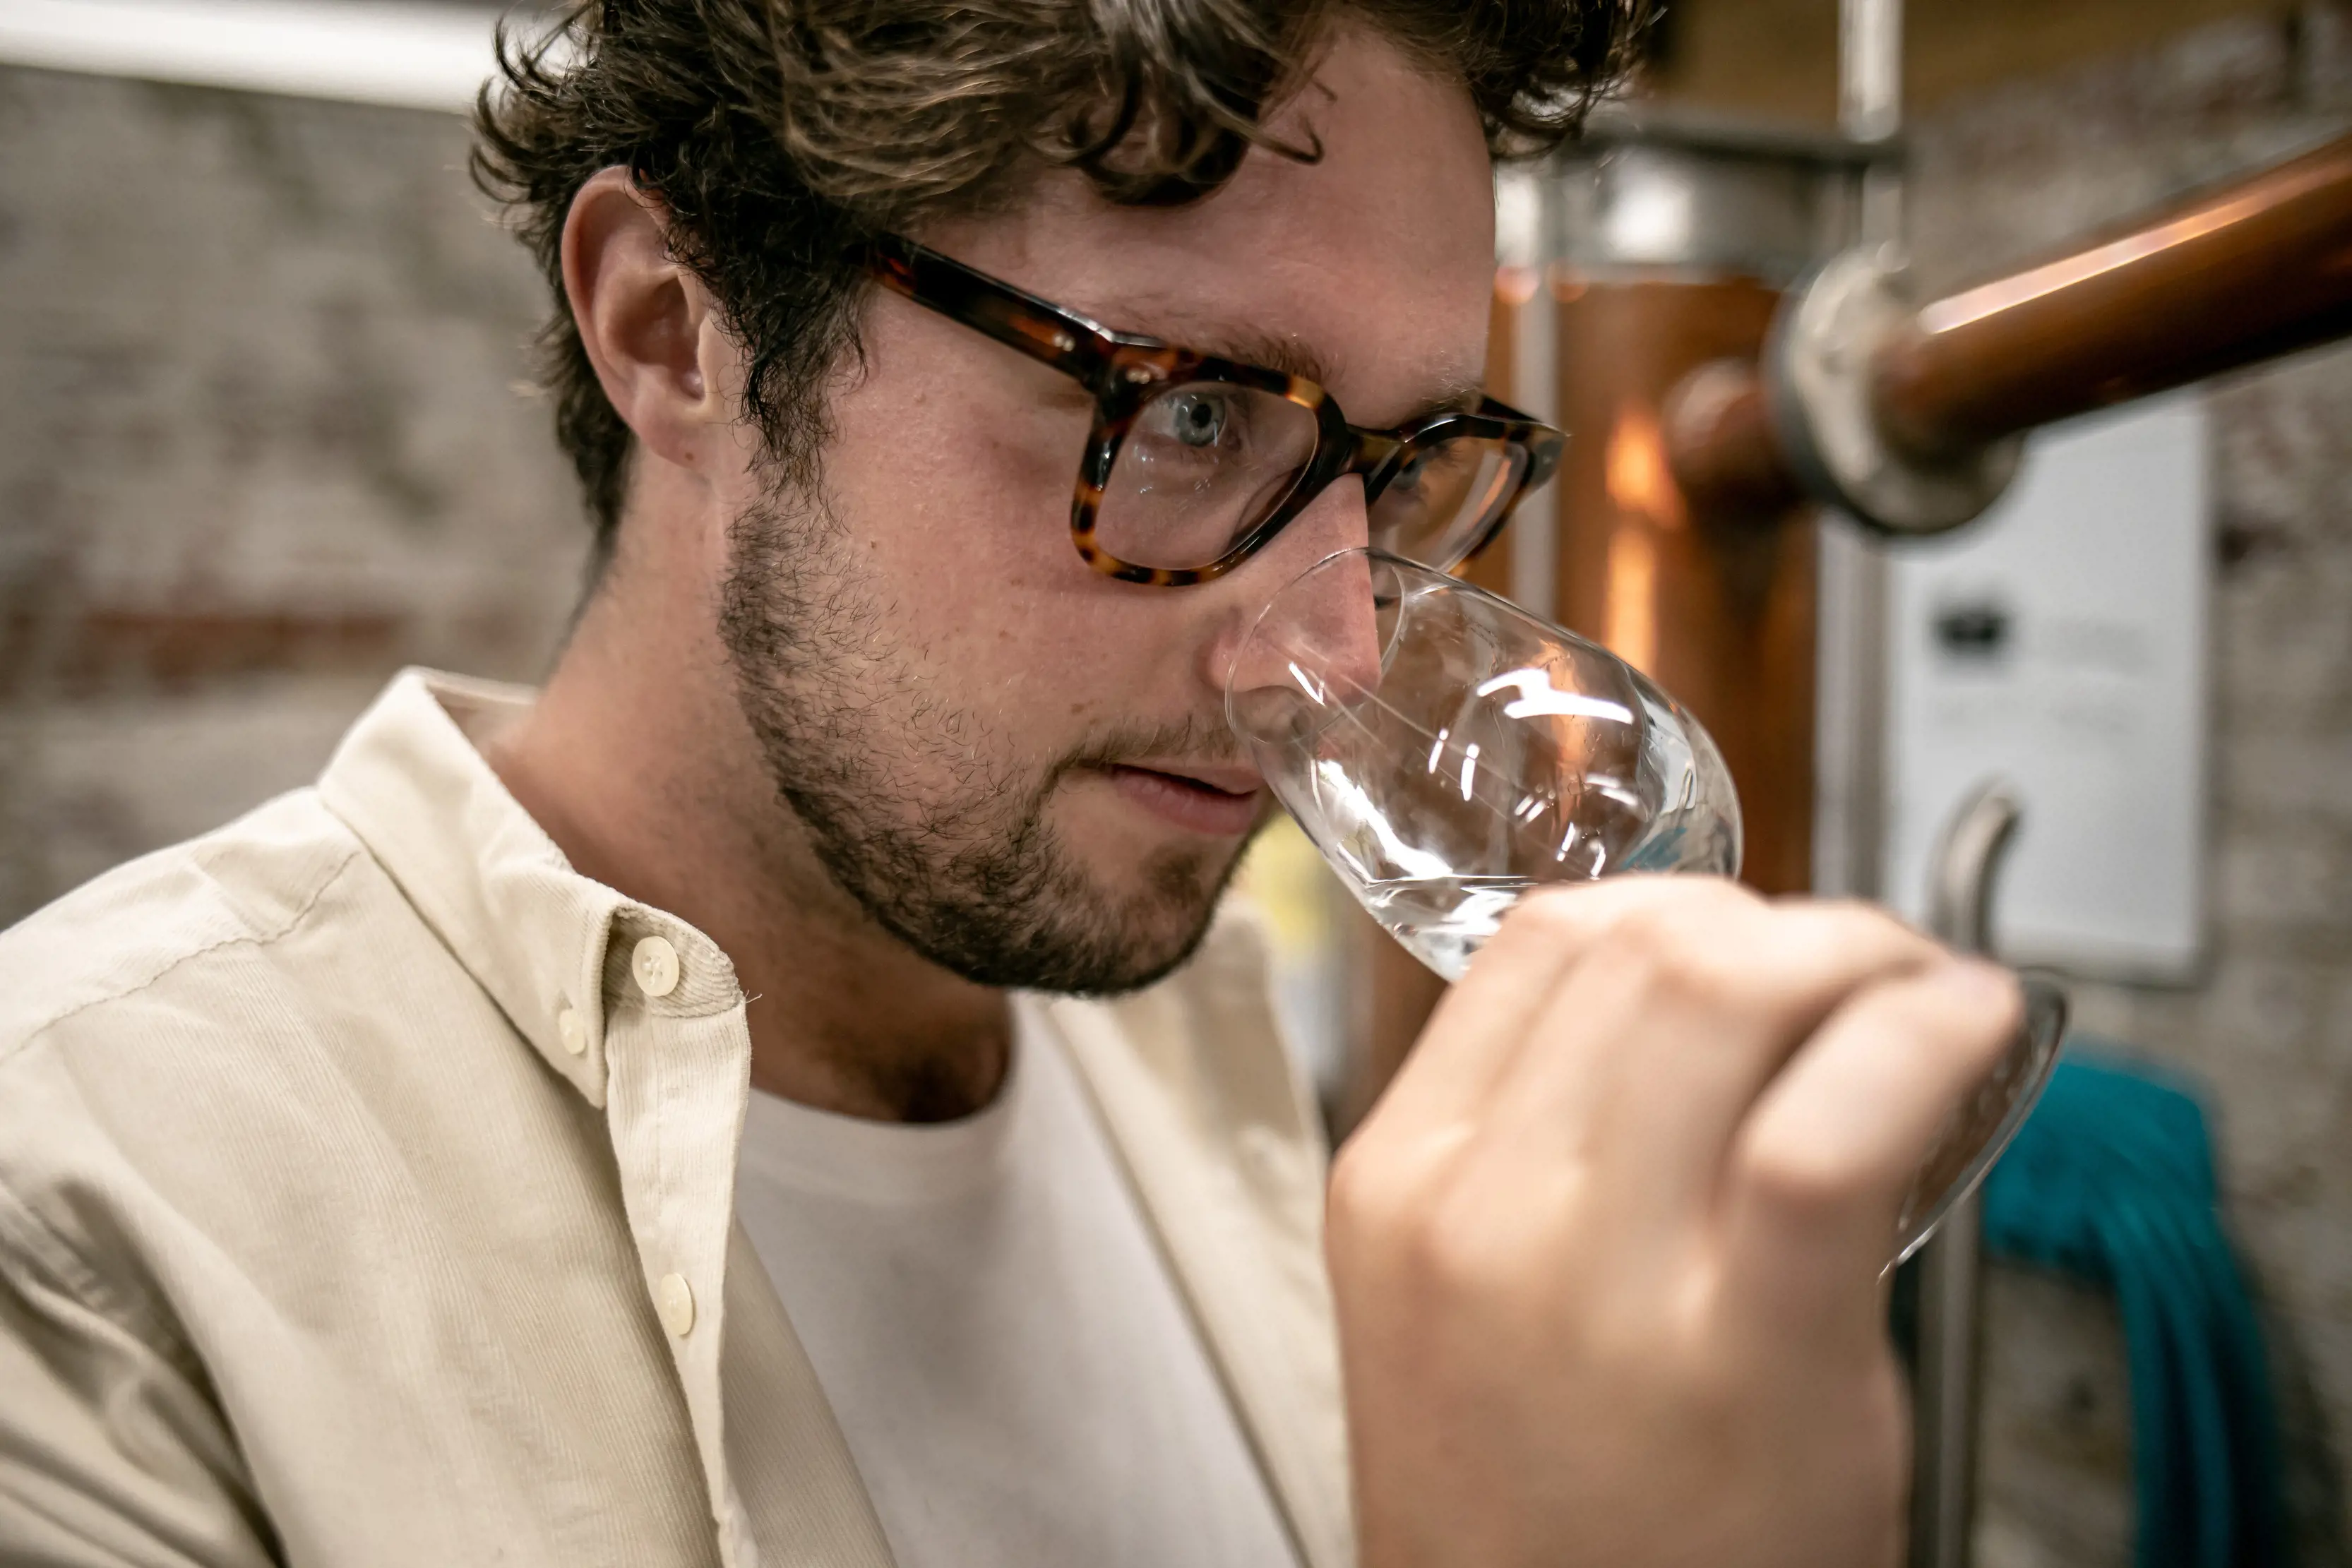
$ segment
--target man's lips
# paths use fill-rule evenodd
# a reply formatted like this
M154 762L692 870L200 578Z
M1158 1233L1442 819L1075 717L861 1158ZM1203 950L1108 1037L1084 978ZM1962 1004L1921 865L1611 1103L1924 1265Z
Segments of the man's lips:
M1107 765L1100 770L1124 799L1181 829L1214 836L1238 836L1247 832L1257 820L1263 790L1260 777L1252 769L1184 764L1181 768L1130 765Z
M1245 766L1202 764L1187 761L1155 761L1149 758L1124 765L1139 771L1153 772L1228 795L1256 795L1263 788L1263 779L1255 769Z

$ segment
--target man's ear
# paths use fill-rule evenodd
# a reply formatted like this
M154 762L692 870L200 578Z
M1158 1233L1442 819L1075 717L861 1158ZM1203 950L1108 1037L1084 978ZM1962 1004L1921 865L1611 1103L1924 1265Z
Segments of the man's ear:
M611 166L592 176L575 196L567 214L561 247L562 278L572 318L606 397L646 449L686 468L700 467L715 428L729 422L721 399L719 355L726 350L707 293L694 273L670 256L665 236L667 216L658 200L636 190L625 169Z

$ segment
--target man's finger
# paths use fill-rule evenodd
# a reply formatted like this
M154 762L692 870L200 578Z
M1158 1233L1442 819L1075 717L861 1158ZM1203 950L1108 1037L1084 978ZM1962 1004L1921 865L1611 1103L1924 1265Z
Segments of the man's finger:
M1806 1038L1847 998L1867 986L1941 963L1942 949L1884 913L1860 904L1769 904L1744 899L1690 908L1638 911L1591 948L1550 999L1535 1027L1540 1044L1520 1054L1496 1094L1497 1140L1539 1160L1570 1138L1589 1163L1627 1195L1626 1221L1642 1225L1676 1225L1714 1202L1729 1145L1760 1092Z
M1571 967L1629 917L1652 910L1691 909L1728 897L1753 898L1715 879L1632 874L1588 883L1570 883L1535 889L1510 911L1461 981L1449 989L1374 1113L1397 1132L1448 1124L1481 1116L1503 1075L1534 1039L1536 1021Z
M1901 1205L1938 1129L2016 1040L2024 1015L2016 977L1984 961L1955 958L1920 974L1873 987L1834 1013L1759 1098L1737 1141L1725 1174L1723 1198L1732 1273L1759 1301L1778 1303L1762 1320L1791 1331L1865 1300L1850 1281L1879 1273L1891 1257Z

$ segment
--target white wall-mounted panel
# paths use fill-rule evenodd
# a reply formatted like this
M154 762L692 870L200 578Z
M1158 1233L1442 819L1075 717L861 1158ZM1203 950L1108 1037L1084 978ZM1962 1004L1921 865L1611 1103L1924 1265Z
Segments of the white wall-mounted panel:
M1889 602L1888 822L1885 882L1890 903L1916 917L1923 911L1934 840L1961 797L1984 777L2002 774L2021 789L2027 813L1997 894L1994 928L2003 956L2116 977L2180 978L2198 965L2202 932L2210 493L2208 421L2202 400L2192 394L2050 430L2034 438L2021 479L1986 519L1948 538L1895 550Z

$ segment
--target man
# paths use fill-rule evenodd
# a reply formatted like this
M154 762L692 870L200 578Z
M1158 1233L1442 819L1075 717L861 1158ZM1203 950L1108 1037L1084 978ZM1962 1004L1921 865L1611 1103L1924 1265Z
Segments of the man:
M1489 155L1556 139L1625 47L1616 1L1312 4L605 0L572 16L569 56L526 55L483 120L482 166L559 288L550 377L603 542L599 578L542 693L405 674L357 725L317 787L99 881L0 938L0 1556L46 1563L1865 1564L1891 1559L1904 1468L1876 1281L1902 1189L1940 1116L1998 1053L2017 1011L2007 981L1860 909L1767 904L1725 883L1634 879L1528 900L1456 988L1330 1182L1264 1009L1247 929L1212 916L1263 795L1218 716L1239 637L1271 591L1329 552L1370 539L1450 561L1500 517L1450 482L1465 447L1538 436L1477 399L1492 255Z

